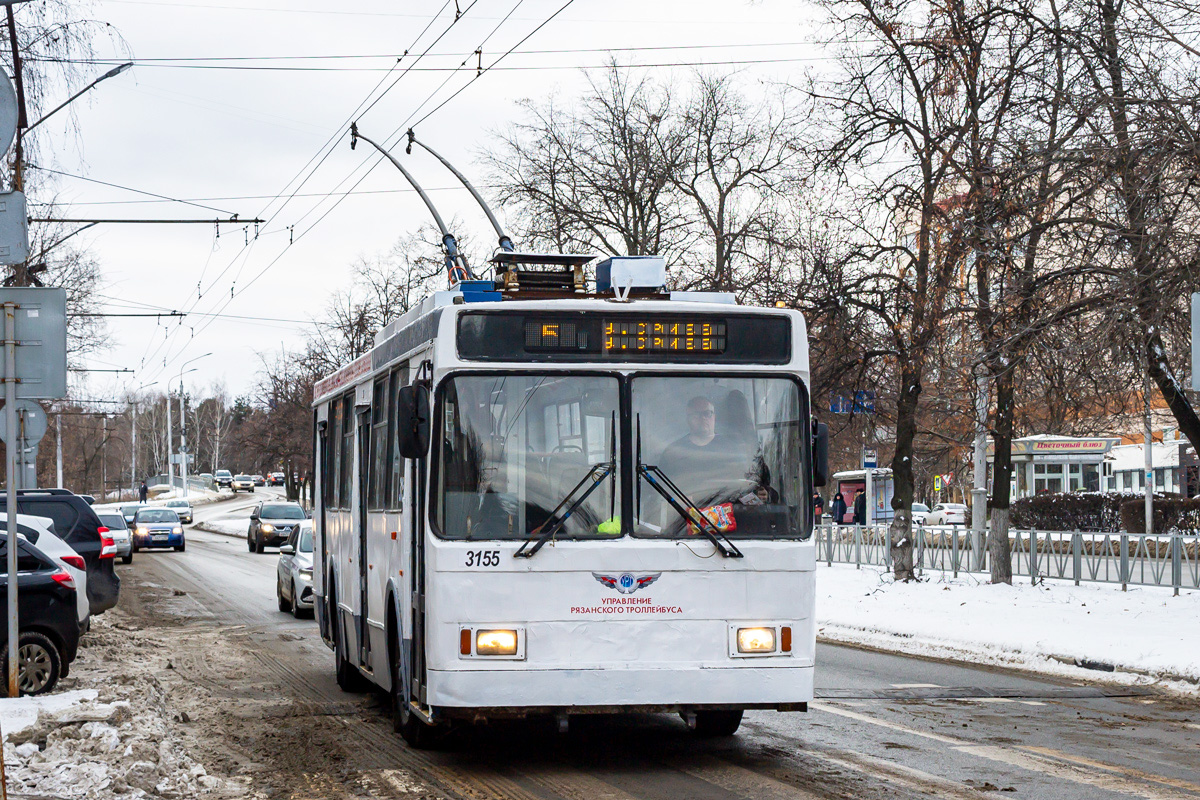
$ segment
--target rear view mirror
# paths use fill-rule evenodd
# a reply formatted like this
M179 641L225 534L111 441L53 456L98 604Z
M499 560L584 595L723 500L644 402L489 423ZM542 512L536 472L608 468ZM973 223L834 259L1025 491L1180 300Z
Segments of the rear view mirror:
M424 385L414 384L400 388L397 397L397 443L400 454L405 458L416 459L425 456L429 449L431 423L428 390Z
M281 546L279 550L280 554L285 555L292 555L296 552L292 545L288 545L284 544L286 545Z
M814 422L812 440L812 462L814 487L824 487L828 481L829 436L828 425L824 423Z

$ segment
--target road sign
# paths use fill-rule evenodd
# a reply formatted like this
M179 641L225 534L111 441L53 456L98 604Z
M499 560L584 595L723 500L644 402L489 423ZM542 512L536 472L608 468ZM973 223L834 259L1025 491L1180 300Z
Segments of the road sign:
M28 400L19 400L15 403L18 422L18 431L22 436L25 447L36 446L45 434L47 429L47 421L45 412L38 403ZM9 445L9 432L7 428L7 415L0 415L0 440Z
M877 457L877 451L872 448L868 448L864 447L862 450L862 469L873 469L877 467L878 458Z
M13 143L17 129L19 117L19 109L17 96L12 81L6 73L0 70L0 154L6 153Z
M28 218L26 208L25 196L19 191L0 193L0 264L7 265L21 264L27 261L29 256Z
M195 455L191 453L183 454L175 453L177 454L171 454L170 461L173 464L178 464L182 463L183 458L186 454L187 464L190 466L195 464Z
M0 304L12 302L17 304L15 317L16 398L21 399L57 399L66 396L66 291L61 288L23 288L0 288Z
M939 474L934 474L934 491L939 493L942 489L942 476Z

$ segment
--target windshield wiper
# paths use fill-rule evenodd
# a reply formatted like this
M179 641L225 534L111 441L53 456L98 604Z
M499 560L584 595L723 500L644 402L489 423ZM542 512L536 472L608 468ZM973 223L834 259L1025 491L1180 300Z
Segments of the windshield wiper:
M552 538L560 532L568 520L604 481L615 473L616 461L615 434L615 414L614 412L610 443L610 460L590 466L588 471L555 508L548 519L531 532L530 538L523 543L513 555L517 558L531 558ZM572 503L572 499L581 488L590 482L586 490ZM615 491L610 504L615 503ZM565 505L565 511L559 516Z
M724 558L744 558L743 554L659 467L642 463L641 456L640 417L639 415L637 437L637 460L636 473L640 479L644 478L649 485L658 492L685 522L692 524L713 544ZM638 500L640 504L640 480Z

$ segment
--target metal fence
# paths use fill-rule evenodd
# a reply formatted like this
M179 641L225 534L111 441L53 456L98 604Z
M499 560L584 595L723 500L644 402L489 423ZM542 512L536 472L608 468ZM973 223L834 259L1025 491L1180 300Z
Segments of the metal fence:
M1146 534L1009 530L1013 577L1022 576L1035 583L1043 579L1119 584L1124 588L1130 584L1200 590L1200 534ZM917 572L986 573L990 570L985 536L962 527L926 526L913 528L914 564ZM891 531L887 524L870 525L819 525L813 533L819 561L891 568Z

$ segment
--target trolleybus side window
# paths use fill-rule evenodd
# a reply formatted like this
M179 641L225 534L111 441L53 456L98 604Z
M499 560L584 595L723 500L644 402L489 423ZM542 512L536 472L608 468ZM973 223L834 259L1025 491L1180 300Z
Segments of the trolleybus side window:
M390 508L397 509L403 507L404 473L404 462L399 450L398 427L395 420L397 405L396 398L400 388L408 384L408 367L405 366L391 372L389 379L388 395L390 399L389 408L389 418L388 439L391 449L391 454L389 467L391 471L389 482L389 497L388 504Z
M352 482L351 478L353 470L352 456L354 448L353 392L344 397L341 402L341 432L342 436L339 462L339 507L348 509L352 500Z
M433 444L438 453L438 489L435 493L435 521L442 537L461 539L525 539L565 515L565 510L575 506L557 534L561 537L620 536L620 492L619 465L613 463L619 455L619 382L609 376L492 374L457 376L445 382L439 393L438 424Z
M372 422L370 463L371 469L369 489L368 508L374 510L380 510L388 507L388 498L391 445L388 434L389 402L387 376L378 379L374 385L371 418Z
M341 400L332 400L329 404L328 426L325 446L326 450L323 479L323 500L326 508L335 508L339 506L338 497L338 469L340 462L341 436Z
M811 534L809 455L806 396L798 382L785 378L642 376L632 380L635 452L641 452L635 496L634 535L684 537L698 533L652 484L685 496L674 499L686 507L688 501L712 520L715 526L730 538L805 538ZM643 472L648 466L658 467L653 484Z

